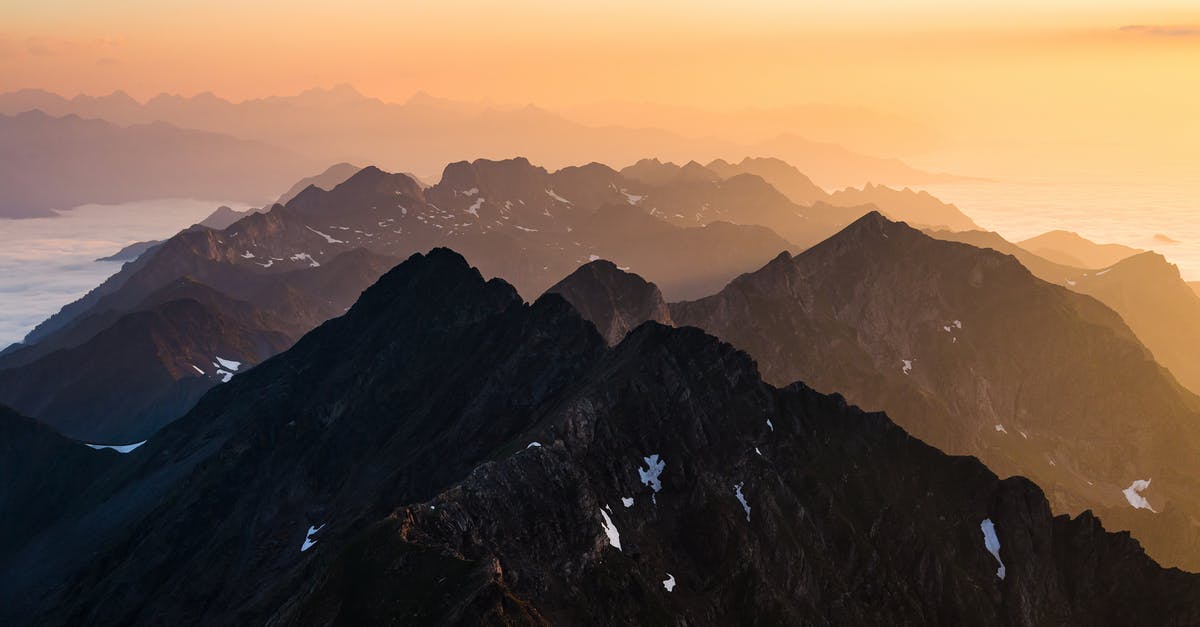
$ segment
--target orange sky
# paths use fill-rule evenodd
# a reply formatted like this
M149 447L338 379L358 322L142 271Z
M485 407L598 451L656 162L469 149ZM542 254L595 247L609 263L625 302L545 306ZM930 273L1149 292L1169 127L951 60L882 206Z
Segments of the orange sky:
M37 86L66 94L123 89L141 98L163 91L190 94L208 90L233 99L297 92L310 86L349 82L367 94L400 101L419 89L445 97L568 108L591 102L632 101L727 109L821 103L861 106L929 128L939 141L917 153L896 155L928 167L991 174L1145 169L1145 176L1188 171L1200 156L1200 9L1194 1L1052 0L917 1L845 0L835 3L749 0L737 3L679 2L417 1L255 1L45 0L6 8L0 24L0 90Z

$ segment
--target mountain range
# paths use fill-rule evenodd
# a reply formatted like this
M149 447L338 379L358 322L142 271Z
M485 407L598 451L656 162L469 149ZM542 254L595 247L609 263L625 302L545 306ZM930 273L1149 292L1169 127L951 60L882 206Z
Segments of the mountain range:
M102 120L74 116L52 117L37 110L0 118L0 219L52 216L54 210L69 209L86 203L111 204L162 198L185 197L231 201L264 202L314 166L312 161L291 151L214 132L181 129L161 121L121 126Z
M551 170L519 158L450 163L437 183L342 162L294 185L274 205L243 214L223 207L203 222L134 252L119 272L0 354L0 622L7 624L808 624L1193 624L1200 620L1200 576L1173 569L1200 570L1200 396L1200 297L1161 256L1056 232L1014 245L927 193L873 184L828 193L786 161L770 158L673 162L647 157L619 171L599 163Z
M37 501L45 524L32 529L16 517L0 517L0 536L21 541L0 554L0 617L8 624L680 624L780 623L1191 624L1200 618L1200 576L1157 567L1127 535L1106 533L1093 515L1053 516L1039 488L1023 478L999 479L975 459L950 457L908 435L880 413L866 413L797 382L781 389L762 382L750 357L698 330L643 323L613 348L560 295L546 295L530 305L507 282L485 278L452 251L437 249L402 263L365 291L349 311L307 334L290 349L209 392L190 412L132 451L92 450L7 411L0 411L0 430L37 455L4 456L19 495ZM54 500L30 484L58 486Z
M390 170L431 174L466 155L500 160L519 154L555 169L593 161L614 164L630 163L647 155L683 162L693 158L740 158L747 155L770 155L794 164L825 187L859 186L869 181L891 185L912 185L957 178L915 169L897 160L861 154L833 144L812 141L786 133L750 143L712 137L709 133L692 137L654 128L583 124L541 107L484 105L447 100L419 93L403 103L391 103L365 96L345 84L331 89L314 89L292 96L281 96L234 102L207 93L189 97L161 94L141 103L121 91L105 96L80 95L69 99L43 90L23 90L0 94L0 114L13 115L35 109L54 116L75 115L126 125L156 122L262 142L326 163L342 162L376 164Z

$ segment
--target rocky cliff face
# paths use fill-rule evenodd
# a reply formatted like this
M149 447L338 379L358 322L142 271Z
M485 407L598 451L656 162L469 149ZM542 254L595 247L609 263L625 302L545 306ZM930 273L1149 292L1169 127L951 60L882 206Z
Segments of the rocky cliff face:
M764 623L1187 624L1200 620L1200 577L1159 568L1126 536L1105 533L1091 515L1053 518L1040 490L1024 479L999 480L975 459L949 457L907 435L881 414L867 414L798 383L781 390L762 382L750 357L698 330L643 324L613 349L556 294L526 306L507 283L486 280L454 253L436 249L388 272L346 315L322 325L286 352L209 393L192 412L104 473L74 508L81 522L106 521L86 537L49 531L0 561L1 614L8 624L698 624Z
M1158 365L1116 314L1093 299L1038 280L1010 256L931 238L875 213L795 258L784 254L760 270L744 276L713 297L671 306L675 323L702 327L755 356L767 380L779 385L801 379L818 389L842 391L854 404L885 410L911 433L950 453L976 455L1001 475L1022 474L1044 486L1056 511L1077 513L1091 508L1111 527L1131 530L1160 563L1200 569L1200 483L1195 451L1200 444L1198 401Z
M658 288L637 275L624 272L611 262L604 260L598 260L585 265L550 288L546 292L560 295L586 319L592 322L609 345L616 345L634 328L649 320L671 325L669 309Z

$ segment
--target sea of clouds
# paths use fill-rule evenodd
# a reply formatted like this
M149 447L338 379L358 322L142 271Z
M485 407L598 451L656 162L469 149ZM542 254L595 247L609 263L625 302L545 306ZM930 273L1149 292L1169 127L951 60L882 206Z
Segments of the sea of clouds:
M0 219L0 348L21 340L28 331L66 304L80 297L120 269L121 262L97 262L97 258L109 256L132 242L163 239L203 219L222 204L243 208L233 203L183 199L169 199L112 205L88 205L62 212L56 217L18 220Z

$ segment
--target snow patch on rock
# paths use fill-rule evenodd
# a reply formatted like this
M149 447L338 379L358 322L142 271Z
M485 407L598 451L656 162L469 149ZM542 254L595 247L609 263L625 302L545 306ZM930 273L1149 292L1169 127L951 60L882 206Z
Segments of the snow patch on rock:
M1140 494L1145 490L1148 489L1151 483L1150 479L1144 480L1136 480L1127 488L1122 492L1130 505L1136 509L1145 509L1154 513L1158 513L1153 508L1145 497Z
M603 518L602 527L608 538L610 544L619 550L621 550L620 536L619 532L612 521L608 513L602 507L599 512Z
M119 445L94 444L90 443L85 445L95 450L110 449L122 454L126 454L129 453L145 444L148 440L143 440L143 441L131 444Z
M1006 568L999 554L1000 548L1000 543L995 531L994 523L990 519L986 519L981 522L981 527L984 537L985 547L995 558L999 565L996 574L999 579L1003 580L1006 575Z
M665 462L661 461L658 454L654 454L648 457L644 457L643 460L648 466L644 469L639 466L638 471L642 483L649 486L656 493L662 490L660 476L665 466Z

